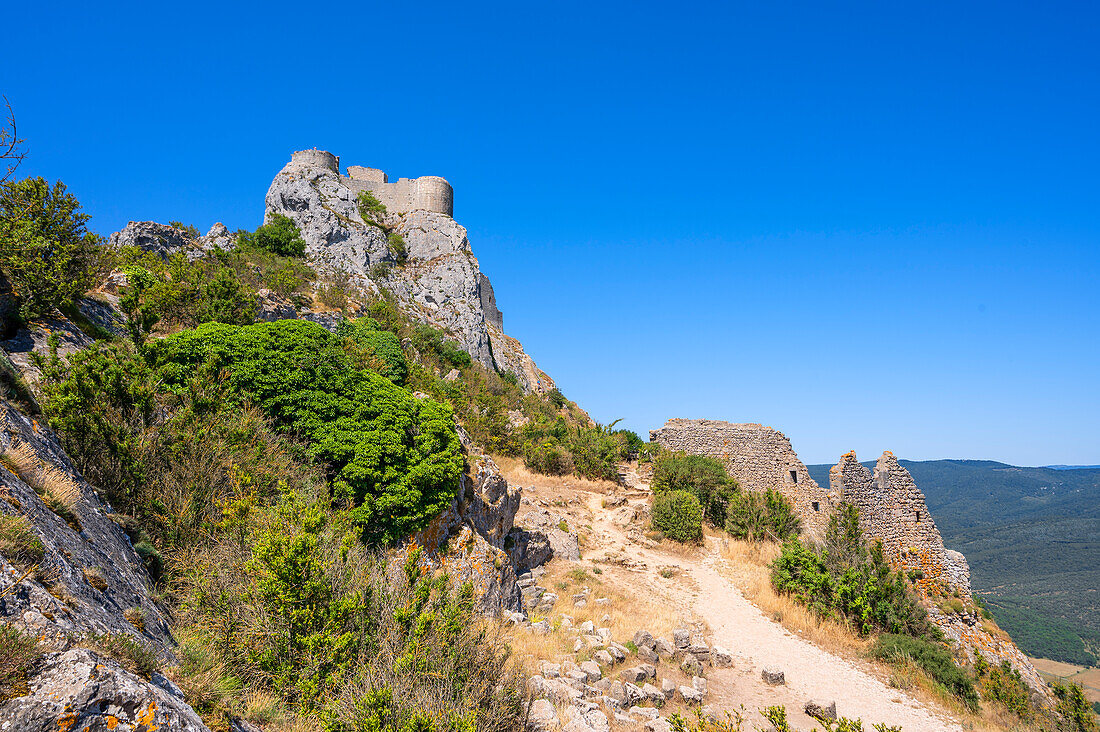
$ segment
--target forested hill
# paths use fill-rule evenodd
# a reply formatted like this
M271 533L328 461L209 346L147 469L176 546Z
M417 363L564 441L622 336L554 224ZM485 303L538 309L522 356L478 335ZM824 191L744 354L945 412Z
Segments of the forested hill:
M964 552L971 566L974 589L990 604L999 620L1026 653L1087 665L1096 663L1100 650L1100 469L1085 468L1069 470L1050 467L1017 467L994 461L972 460L939 460L931 461L900 461L923 491L947 547ZM829 465L810 465L809 472L821 485L828 485Z

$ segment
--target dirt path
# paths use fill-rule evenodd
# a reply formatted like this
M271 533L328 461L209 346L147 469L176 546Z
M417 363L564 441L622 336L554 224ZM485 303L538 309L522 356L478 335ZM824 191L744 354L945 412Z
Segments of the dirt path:
M599 542L587 556L603 551L628 556L635 568L634 591L669 585L657 578L658 566L676 564L690 581L677 583L680 589L667 598L708 625L717 645L725 646L734 656L733 669L711 669L709 703L724 709L736 709L740 704L751 710L773 705L785 705L796 728L813 729L816 724L800 710L810 698L836 702L839 715L863 718L867 730L877 721L899 726L906 732L962 731L960 724L877 679L863 662L842 659L794 635L762 613L720 571L722 561L712 546L694 556L674 555L633 542L613 519L614 514L601 506L602 495L590 495L588 500L592 529ZM765 664L785 671L787 685L773 688L762 681L760 674ZM636 491L648 491L648 486L631 473L626 474L627 486ZM641 505L646 498L636 496L631 503Z

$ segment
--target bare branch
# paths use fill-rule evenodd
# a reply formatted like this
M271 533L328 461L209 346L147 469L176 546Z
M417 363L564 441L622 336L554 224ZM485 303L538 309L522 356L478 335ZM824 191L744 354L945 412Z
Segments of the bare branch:
M0 129L0 160L4 161L0 166L0 183L7 181L13 176L15 171L26 156L26 152L23 146L25 140L18 138L17 127L14 112L10 103L6 96L2 96L3 104L6 109L7 118L4 124Z

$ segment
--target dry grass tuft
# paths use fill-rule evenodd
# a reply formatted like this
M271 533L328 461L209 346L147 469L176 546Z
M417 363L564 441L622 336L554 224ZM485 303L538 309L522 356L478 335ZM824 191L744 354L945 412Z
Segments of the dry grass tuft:
M31 487L41 496L50 498L69 509L73 508L81 495L81 488L69 475L39 458L32 448L24 443L12 442L0 455L0 462Z
M728 566L723 571L760 610L796 634L830 651L864 655L870 647L870 641L861 637L845 624L829 618L820 618L813 612L789 597L777 593L771 584L770 565L780 552L780 546L770 542L749 542L736 539L715 537L714 542Z
M94 588L102 592L107 590L108 586L106 579L102 570L97 567L90 567L83 570L84 577L87 583Z
M525 487L537 484L543 489L562 489L567 488L587 492L604 494L622 490L622 486L615 482L603 480L592 480L572 475L562 476L550 476L531 471L526 467L521 459L494 455L493 459L503 476L511 483Z

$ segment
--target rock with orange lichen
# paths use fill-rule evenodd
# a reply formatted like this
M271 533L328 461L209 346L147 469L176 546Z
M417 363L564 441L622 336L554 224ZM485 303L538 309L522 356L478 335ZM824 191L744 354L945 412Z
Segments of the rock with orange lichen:
M518 611L522 609L521 593L517 585L515 568L505 546L520 504L521 489L509 485L491 458L480 453L461 426L458 432L466 455L467 468L462 478L461 487L452 505L408 541L408 547L422 547L425 551L423 559L430 568L443 567L457 583L471 582L480 607L486 613L495 614L503 610Z
M38 663L29 682L29 693L0 703L0 732L87 732L105 730L120 732L155 732L159 731L208 732L208 728L166 679L161 686L130 673L113 661L86 649L74 649L65 652L48 654Z

